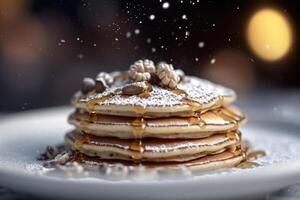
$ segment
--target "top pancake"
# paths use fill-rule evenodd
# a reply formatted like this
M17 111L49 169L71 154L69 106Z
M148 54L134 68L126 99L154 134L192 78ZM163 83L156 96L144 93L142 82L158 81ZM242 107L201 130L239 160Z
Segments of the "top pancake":
M153 117L186 116L194 116L198 113L204 112L208 110L227 105L235 101L236 95L234 91L206 80L191 76L185 76L183 80L178 84L176 89L172 89L146 83L148 87L147 91L137 95L122 95L122 88L133 82L127 81L129 80L116 81L108 88L104 92L100 93L91 92L85 95L80 92L76 93L72 99L72 103L76 108L80 108L92 113L96 113L108 115L126 116L133 117Z

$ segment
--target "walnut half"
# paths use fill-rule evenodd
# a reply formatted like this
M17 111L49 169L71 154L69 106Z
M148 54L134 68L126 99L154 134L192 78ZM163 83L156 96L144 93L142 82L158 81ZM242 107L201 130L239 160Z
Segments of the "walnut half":
M140 60L136 61L133 65L130 66L129 72L129 76L132 80L137 81L146 81L150 80L151 76L150 72L151 73L154 73L156 70L153 61L146 59L144 60Z
M172 64L168 64L163 62L160 62L157 67L157 74L160 80L161 80L161 84L168 87L172 89L176 88L176 87L180 80L180 78L179 76L174 69Z

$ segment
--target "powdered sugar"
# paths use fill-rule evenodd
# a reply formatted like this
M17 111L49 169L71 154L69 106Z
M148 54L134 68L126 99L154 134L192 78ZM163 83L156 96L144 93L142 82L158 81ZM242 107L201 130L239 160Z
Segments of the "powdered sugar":
M226 88L220 85L215 84L207 80L202 79L194 77L189 77L185 79L187 79L187 83L180 84L179 83L178 88L186 92L187 96L187 98L192 100L201 104L204 104L209 103L222 96L224 97L228 97L230 96L235 97L235 94L236 95L234 91L228 88Z
M80 98L79 101L81 103L86 103L91 100L96 99L100 100L96 103L99 105L115 105L151 107L170 107L180 105L187 105L183 100L187 98L200 104L207 104L220 98L224 96L227 97L234 97L236 93L232 90L205 80L195 77L190 76L186 76L184 80L178 84L178 88L184 92L182 93L176 93L171 90L170 89L154 85L152 90L147 97L141 97L137 95L128 96L124 97L121 92L121 89L129 84L129 81L118 82L114 84L104 92L99 94L92 94L89 96ZM102 101L103 97L109 97Z

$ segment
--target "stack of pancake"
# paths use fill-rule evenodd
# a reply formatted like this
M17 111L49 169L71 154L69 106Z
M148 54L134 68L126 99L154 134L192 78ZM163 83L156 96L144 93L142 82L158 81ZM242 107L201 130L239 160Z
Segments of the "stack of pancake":
M97 80L85 80L85 87L90 89L77 92L72 99L72 103L76 109L69 117L69 122L77 128L66 134L65 140L80 157L80 162L89 163L125 163L131 165L142 164L146 166L159 166L177 167L183 165L192 169L205 170L235 166L242 162L245 154L241 148L241 134L238 128L245 118L239 110L230 105L236 98L235 91L196 77L184 75L179 82L173 89L157 84L153 84L146 81L137 82L129 79L127 71L109 74L113 80L109 85L103 88L104 84L100 82L101 87L97 89ZM129 92L124 92L124 88L129 88Z

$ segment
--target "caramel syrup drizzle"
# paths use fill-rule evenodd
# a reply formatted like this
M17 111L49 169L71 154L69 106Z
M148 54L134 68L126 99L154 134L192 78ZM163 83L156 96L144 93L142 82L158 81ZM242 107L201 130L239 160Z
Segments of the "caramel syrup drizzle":
M134 160L141 160L143 156L144 148L142 143L143 133L146 127L146 123L144 118L136 118L131 124L133 129L133 133L135 138L134 142L129 146L132 151L132 156ZM115 94L109 94L99 98L90 100L86 106L86 110L90 113L89 117L89 121L96 121L93 119L97 119L97 116L93 112L94 107L98 104L112 97ZM192 112L198 111L202 108L201 104L191 99L187 98L187 93L179 88L176 88L170 91L178 95L184 94L185 96L183 99L184 102L191 107ZM201 119L200 114L196 117L191 117L188 122L193 125L197 125L201 126L205 125L205 121ZM151 84L147 83L147 90L137 96L144 98L148 98L153 88ZM146 112L146 108L142 106L134 106L133 111L141 117ZM84 137L86 138L81 137L74 145L81 145L89 141L89 137ZM216 107L222 105L223 97L219 97ZM223 115L231 120L233 119L227 115ZM236 138L236 135L232 136L232 137Z
M138 95L141 98L148 98L150 95L150 93L153 89L151 84L147 83L146 82L147 88L145 91ZM134 105L133 110L138 116L141 116L146 113L146 107L144 106L135 106Z
M231 110L225 107L224 109L223 107L222 113L225 115L230 117L236 121L240 121L244 119L244 117L239 115L236 113L235 113Z
M135 106L134 105L133 110L136 114L140 116L146 113L146 108L143 106Z
M229 132L226 134L226 138L227 137L230 139L239 139L240 138L239 134L238 134L235 132Z
M88 119L84 120L81 120L80 122L80 126L82 130L87 131L89 130L89 126L91 122L95 122L99 120L99 116L94 112L88 112Z
M237 140L235 144L229 147L228 150L230 151L236 156L243 154L243 151L241 149L241 137L239 133L235 132L228 132L226 135L227 138Z
M231 129L235 130L238 129L239 125L238 121L239 121L235 116L234 117L232 112L230 115L226 112L223 110L227 108L221 108L223 109L213 110L212 112L219 117L220 117L225 120L233 124L233 128Z
M240 164L236 166L236 168L245 169L254 168L259 166L259 164L255 162L251 161L246 161L248 160L241 162Z
M114 95L112 94L107 94L109 95L102 96L102 97L90 100L87 102L86 109L89 113L93 113L94 108L96 105L109 99Z
M189 124L193 125L197 125L200 126L200 127L205 125L206 124L204 120L202 119L200 115L199 115L195 117L190 117L189 120Z
M147 87L145 91L138 95L139 97L144 98L148 98L150 95L150 93L153 89L152 85L147 82L146 83Z
M265 151L261 150L254 150L256 151L252 151L244 153L243 152L244 161L240 163L240 164L235 167L243 169L258 167L260 165L252 160L254 160L258 158L262 157L266 155Z
M87 134L83 135L81 134L79 137L79 139L75 141L74 145L76 149L78 149L82 147L82 145L90 143L91 138L89 137L91 136L85 135Z
M132 158L136 161L141 160L143 157L144 148L142 143L143 133L146 127L146 121L143 119L145 118L136 118L131 124L132 127L135 140L134 141L130 146L130 150L132 150Z
M204 106L200 103L194 100L188 98L187 96L188 96L186 92L185 91L178 88L176 88L172 90L169 90L175 94L180 95L184 94L182 95L186 96L183 98L183 102L187 104L189 106L190 106L192 112L196 112L202 109L203 107ZM211 108L216 108L221 106L223 104L224 98L223 96L219 96L216 101L214 106Z
M184 95L185 97L183 98L183 102L187 104L187 105L191 107L192 112L195 112L201 109L202 107L203 106L199 103L188 98L186 97L188 96L186 92L185 91L180 89L176 87L175 89L169 90L175 94L180 95Z
M183 102L187 104L191 108L192 112L195 112L201 109L202 107L202 105L201 104L197 102L187 98L186 96L184 99L183 97Z
M256 151L251 151L247 153L247 159L249 160L253 160L261 157L266 156L266 155L265 151L261 150L254 150Z

